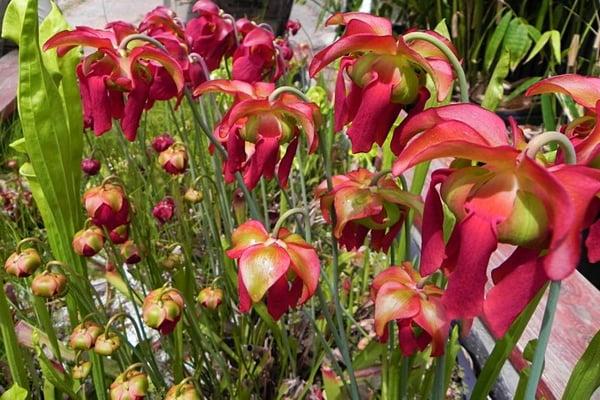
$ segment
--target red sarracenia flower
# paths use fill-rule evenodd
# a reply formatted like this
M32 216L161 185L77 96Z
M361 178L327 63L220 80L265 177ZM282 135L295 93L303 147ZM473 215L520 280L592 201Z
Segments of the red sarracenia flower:
M317 287L320 273L320 262L315 249L298 235L294 234L283 228L274 237L268 234L261 222L254 220L250 220L237 228L232 235L232 248L226 252L228 257L238 260L239 307L241 312L248 312L253 304L261 301L263 297L267 296L267 308L272 317L277 320L289 309L303 304L313 295Z
M235 30L232 21L222 16L222 12L216 4L209 0L199 0L194 5L192 10L199 15L191 20L186 24L185 32L190 49L190 51L198 54L203 57L210 71L218 68L223 58L232 54L236 46Z
M444 291L433 284L426 284L424 279L413 268L410 262L405 262L398 266L392 266L378 274L374 279L371 288L371 296L375 304L375 330L380 339L386 341L388 336L387 323L395 320L398 324L400 349L405 356L411 356L418 350L422 351L431 343L431 356L442 356L449 329L449 322L446 318L444 308L440 299Z
M387 251L402 228L406 215L410 209L414 209L419 217L422 213L422 203L419 197L401 189L392 177L379 176L363 168L341 175L333 176L333 188L329 192L326 181L322 182L315 191L316 196L320 199L321 210L325 219L329 223L333 221L330 212L333 205L336 217L336 223L333 233L339 240L340 244L349 250L358 249L363 243L367 234L371 231L371 247L377 251Z
M584 108L585 115L574 120L563 128L564 132L574 145L577 155L577 160L579 164L591 165L600 169L600 123L597 118L600 113L600 78L582 76L574 74L566 74L551 77L543 80L531 86L525 93L530 96L538 94L551 93L561 93L572 97L575 102Z
M338 40L315 55L309 69L311 77L341 56L336 85L335 100L335 130L340 131L345 125L352 123L347 133L352 143L352 152L368 152L374 143L382 145L401 110L411 108L415 111L421 111L429 95L425 86L426 73L430 75L434 82L439 100L445 99L450 91L453 78L452 68L447 60L437 48L422 40L416 40L406 43L402 36L397 37L393 35L391 22L387 19L364 13L352 12L341 14L336 14L329 18L326 25L346 25L345 31ZM454 50L449 41L434 31L425 32L441 40Z
M270 31L260 26L256 26L246 34L233 55L232 73L233 79L253 83L261 81L270 82L275 82L281 77L287 68L287 63L285 58L283 52L278 50L275 39L275 35Z
M107 30L79 27L71 31L61 31L50 38L44 45L44 50L56 48L59 57L78 46L97 48L95 52L85 57L76 68L83 103L85 127L93 129L98 136L112 128L112 118L119 120L126 138L131 141L135 139L140 118L144 109L149 109L155 100L167 100L181 93L184 81L182 69L178 62L166 52L146 43L130 50L119 47L128 34L137 33L133 27L124 23L112 23Z
M600 189L600 172L584 166L562 165L546 168L513 146L508 145L508 136L498 117L482 109L477 111L471 105L452 105L430 110L414 117L401 127L400 134L407 143L393 168L396 175L419 163L436 158L451 157L479 162L475 164L455 163L452 168L434 171L425 203L423 221L421 274L428 275L441 267L448 275L448 287L442 299L450 318L471 318L479 315L484 311L493 333L500 336L546 281L563 279L575 270L580 254L580 233L591 222L585 215L594 210L589 206ZM514 254L492 274L496 285L505 278L510 285L498 285L495 289L493 300L484 305L484 291L487 280L486 270L491 255L498 243L505 243L517 246ZM457 220L447 244L443 236L444 211L442 200ZM578 188L577 182L586 182ZM505 144L501 145L503 135Z
M240 172L249 189L254 188L262 176L272 180L277 168L277 177L282 188L286 186L293 159L297 149L300 132L304 133L310 152L315 151L319 142L316 132L321 121L321 117L318 107L313 103L307 103L292 93L283 93L275 99L268 98L274 89L274 85L260 82L253 85L240 81L215 80L204 83L194 90L196 95L217 91L235 95L234 103L215 129L214 135L224 146L228 156L224 163L224 173L227 183L235 181L235 172ZM280 145L288 144L284 155L280 160Z

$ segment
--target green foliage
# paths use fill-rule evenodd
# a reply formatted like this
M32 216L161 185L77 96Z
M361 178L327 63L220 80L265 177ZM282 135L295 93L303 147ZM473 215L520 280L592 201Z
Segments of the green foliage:
M600 330L592 339L587 348L575 366L572 372L562 397L563 400L574 400L591 398L592 395L600 385Z
M28 395L28 391L25 389L16 384L14 384L10 389L5 392L0 396L0 400L24 400L26 399Z
M497 341L492 352L486 362L478 377L476 384L471 395L472 399L486 398L493 386L503 366L520 338L546 289L545 285L519 316L513 323L507 333L501 339Z

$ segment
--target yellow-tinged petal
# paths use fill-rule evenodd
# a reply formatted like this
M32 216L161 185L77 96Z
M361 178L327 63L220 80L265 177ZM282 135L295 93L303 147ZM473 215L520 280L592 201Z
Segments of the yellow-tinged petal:
M249 295L253 302L259 302L271 286L282 276L287 273L290 263L290 258L285 250L277 245L273 244L268 246L260 245L255 245L242 253L239 263L240 272L243 283L247 290Z

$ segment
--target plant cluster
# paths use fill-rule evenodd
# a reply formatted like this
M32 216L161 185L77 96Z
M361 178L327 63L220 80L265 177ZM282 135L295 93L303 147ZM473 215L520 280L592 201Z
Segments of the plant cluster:
M513 348L546 289L550 287L545 316L528 373L523 375L518 397L535 398L562 280L574 273L585 245L591 261L600 261L600 147L600 79L572 74L549 77L529 87L527 96L554 93L570 96L585 112L558 132L544 132L529 140L513 119L508 125L494 113L468 101L466 78L457 51L442 31L418 30L396 35L389 19L358 12L333 14L326 24L344 27L339 38L311 58L291 40L301 27L292 20L284 37L276 37L267 25L229 16L209 0L198 0L192 8L196 16L185 23L164 6L148 12L138 26L114 20L104 29L68 28L56 7L38 27L36 0L12 0L3 33L20 43L19 113L24 137L16 147L28 157L21 169L41 215L44 230L14 228L23 237L5 263L6 290L0 291L0 326L15 396L124 399L275 398L445 398L460 375L456 360L459 336L467 334L474 318L483 319L501 346ZM473 393L486 396L508 352L484 367ZM513 246L512 254L488 274L491 256L500 244ZM578 396L595 391L595 384L579 385L575 374L564 395ZM333 105L322 73L329 68L335 74ZM456 79L461 100L450 104Z

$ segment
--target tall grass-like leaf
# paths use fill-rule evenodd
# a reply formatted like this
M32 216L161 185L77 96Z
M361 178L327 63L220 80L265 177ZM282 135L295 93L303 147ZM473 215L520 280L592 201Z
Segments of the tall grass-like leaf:
M510 53L505 49L504 49L495 67L485 92L483 101L481 105L488 110L493 111L498 107L503 97L504 92L503 83L509 72L510 58L511 60Z
M479 375L471 396L472 399L485 399L491 390L503 366L520 338L536 308L545 290L547 285L545 285L514 322L507 333L499 340L496 343L482 370Z
M525 56L530 47L532 42L528 34L527 24L522 18L514 18L510 23L503 40L503 48L509 52L510 56L510 70L514 71Z
M593 338L582 356L575 366L565 389L562 399L565 400L589 399L600 385L600 330Z
M488 43L485 51L484 60L484 67L486 71L489 71L493 63L499 48L503 40L508 28L512 18L512 12L507 12L502 18L499 23L497 27L491 37Z
M545 31L540 37L535 44L525 62L526 63L530 61L532 59L539 53L549 40L551 35L551 31Z

